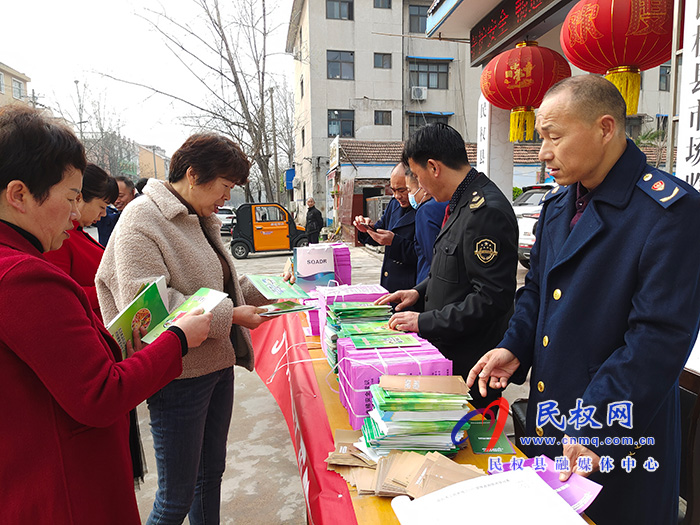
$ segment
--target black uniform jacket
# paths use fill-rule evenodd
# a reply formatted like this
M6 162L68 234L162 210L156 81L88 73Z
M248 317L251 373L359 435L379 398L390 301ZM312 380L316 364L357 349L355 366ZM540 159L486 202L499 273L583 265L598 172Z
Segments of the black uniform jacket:
M419 333L437 346L446 357L453 360L453 373L466 376L471 368L485 352L495 347L504 334L513 311L516 282L518 226L511 204L491 180L481 173L468 187L436 239L429 277L415 287L420 295Z

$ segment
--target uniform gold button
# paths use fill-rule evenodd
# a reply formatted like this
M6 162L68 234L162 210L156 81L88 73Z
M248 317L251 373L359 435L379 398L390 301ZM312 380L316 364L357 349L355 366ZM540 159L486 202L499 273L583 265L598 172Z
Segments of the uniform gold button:
M388 271L385 271L384 274L385 277L388 277Z
M543 429L540 427L536 427L536 435L537 433L538 437L542 437L544 433Z
M547 347L549 343L549 339L547 335L546 334L543 338L542 343L544 347Z
M544 383L541 381L540 380L537 384L537 388L540 393L541 393L544 391L545 387Z
M555 289L553 293L553 298L558 301L561 298L562 294L561 290L559 289Z

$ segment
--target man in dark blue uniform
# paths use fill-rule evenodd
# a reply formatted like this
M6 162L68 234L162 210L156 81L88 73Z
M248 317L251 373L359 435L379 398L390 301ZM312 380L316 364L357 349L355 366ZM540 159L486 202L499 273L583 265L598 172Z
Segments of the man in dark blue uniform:
M533 446L531 452L561 458L563 481L574 471L604 485L600 494L586 512L596 523L669 525L677 523L680 469L680 417L678 379L696 337L700 315L700 195L685 182L649 166L643 153L625 137L625 102L615 87L602 77L587 75L568 78L549 89L537 114L537 128L543 140L539 156L561 186L545 198L525 286L518 291L516 310L500 346L484 355L469 374L468 385L478 380L479 387L504 387L511 376L518 383L531 368L530 392L526 428L529 437L551 437L554 444Z
M361 243L385 246L384 258L381 271L380 284L389 291L393 291L404 288L414 286L416 279L417 255L415 249L415 211L410 205L408 197L408 189L406 185L406 166L402 163L398 163L393 169L390 176L390 183L394 198L390 202L381 218L374 224L368 217L356 216L353 223L359 233L358 238Z
M469 165L463 138L457 131L444 123L423 126L405 143L403 156L421 186L439 201L449 202L443 210L445 221L434 243L433 256L428 277L411 289L403 289L379 299L380 303L399 303L388 325L399 330L419 333L437 347L453 364L453 373L466 376L479 358L502 338L513 310L516 282L518 228L511 203L491 180ZM472 404L478 408L484 407L501 395L499 391L491 391L482 398L475 388ZM405 311L414 306L418 311Z

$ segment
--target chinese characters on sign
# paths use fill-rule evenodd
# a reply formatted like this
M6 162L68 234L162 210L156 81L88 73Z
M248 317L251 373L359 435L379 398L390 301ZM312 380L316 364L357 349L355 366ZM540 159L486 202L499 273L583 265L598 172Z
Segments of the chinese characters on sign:
M599 429L604 426L594 418L596 406L583 406L583 400L579 398L576 402L576 406L569 411L569 418L561 414L558 407L558 402L554 401L545 401L537 404L536 426L541 428L550 423L556 428L562 431L566 430L567 424L579 431L582 427L589 426L595 429ZM622 427L632 429L632 402L628 401L620 401L607 404L607 409L606 424L610 427L615 421Z
M684 80L680 85L680 101L678 111L678 134L676 168L676 175L700 190L700 41L700 0L687 0L685 9L684 46L682 69L679 77Z

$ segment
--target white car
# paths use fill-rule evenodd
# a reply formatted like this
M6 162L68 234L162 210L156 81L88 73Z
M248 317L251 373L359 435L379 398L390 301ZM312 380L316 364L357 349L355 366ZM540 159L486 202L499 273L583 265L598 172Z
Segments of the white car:
M523 193L514 200L513 206L519 229L518 252L518 258L521 264L526 268L530 268L530 252L535 241L535 233L544 197L556 184L549 184L545 183L523 188Z
M235 213L231 207L225 206L219 208L216 214L218 218L222 221L221 233L228 234L230 235L232 229L235 222L236 217Z

